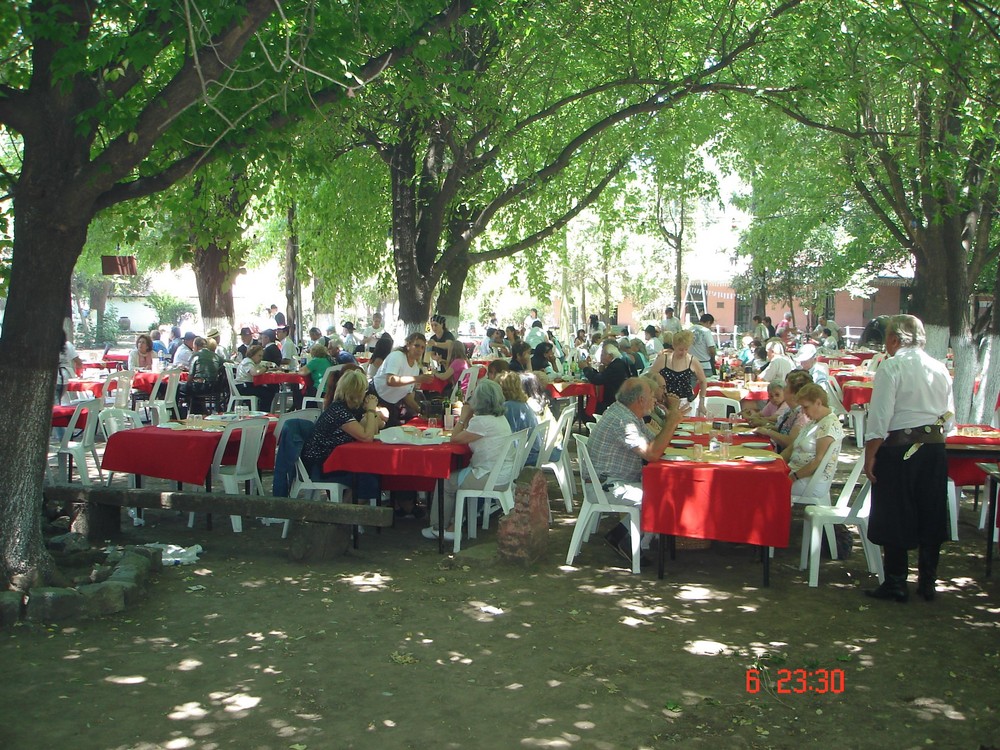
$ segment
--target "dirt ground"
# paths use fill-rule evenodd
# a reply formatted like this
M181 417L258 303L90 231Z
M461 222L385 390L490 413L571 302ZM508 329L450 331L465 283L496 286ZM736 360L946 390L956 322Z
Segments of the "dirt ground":
M872 585L858 544L848 561L823 563L819 588L810 589L798 568L800 512L796 511L790 547L775 554L769 588L763 588L756 549L716 543L707 551L680 551L661 582L652 570L634 577L600 538L593 538L571 569L563 566L573 519L557 511L548 561L529 570L497 564L492 530L453 559L418 534L422 522L403 518L395 528L362 536L359 550L328 564L305 566L288 562L280 528L246 520L240 536L219 518L211 533L172 513L147 513L151 525L126 531L128 542L165 542L206 548L198 565L166 568L153 582L146 599L120 616L55 626L23 625L1 636L0 749L72 747L80 750L402 748L800 748L972 748L1000 746L1000 650L996 577L984 578L984 542L970 498L964 499L959 543L945 545L936 602L880 603L861 594ZM792 692L807 669L809 693Z

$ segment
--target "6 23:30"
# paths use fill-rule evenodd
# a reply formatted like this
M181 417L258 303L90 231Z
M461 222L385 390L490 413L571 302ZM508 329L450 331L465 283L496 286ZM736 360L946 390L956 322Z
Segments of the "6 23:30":
M808 693L825 694L829 693L840 694L845 691L845 674L843 669L817 669L813 670L801 669L783 669L776 670L777 678L775 685L775 692L779 694L799 694ZM761 690L761 669L751 668L746 671L746 692L755 694Z

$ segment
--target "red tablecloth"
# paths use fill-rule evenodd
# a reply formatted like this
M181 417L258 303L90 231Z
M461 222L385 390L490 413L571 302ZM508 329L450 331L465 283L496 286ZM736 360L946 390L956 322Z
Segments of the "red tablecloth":
M831 370L831 374L838 382L841 386L850 381L866 382L873 383L874 375L868 373L858 374L853 368L841 370Z
M983 471L976 466L977 463L986 462L983 458L961 458L948 456L948 476L958 486L985 485L987 477ZM996 432L989 425L959 425L960 429L964 427L975 427L993 433L996 437L955 435L946 438L946 443L950 445L979 445L1000 446L1000 433Z
M869 403L872 398L873 389L871 385L848 385L846 384L842 386L844 407L849 410L856 405L863 405Z
M643 531L679 536L785 548L789 543L791 514L790 485L787 465L780 459L771 463L753 464L738 461L729 463L675 462L661 461L648 464L643 471L643 495L641 526Z
M345 471L360 473L370 473L390 477L382 482L382 490L405 489L425 491L433 490L436 481L448 477L456 465L461 466L467 464L472 451L467 445L447 443L423 446L398 444L385 444L378 441L367 443L353 442L335 448L323 465L324 472Z
M117 363L109 362L82 362L82 370L92 369L101 370L113 370L117 369Z
M102 397L105 380L75 378L67 381L66 386L68 392L83 392L92 394L96 398Z
M156 427L146 427L116 432L108 440L102 460L102 468L113 472L134 474L194 484L203 484L210 470L215 451L222 436L222 432L207 432L199 430L174 430ZM276 446L274 432L276 421L272 420L266 432L257 468L268 470L273 469ZM223 461L226 465L235 463L238 452L238 442L231 438Z
M67 427L76 407L72 405L53 405L52 412L51 427ZM82 427L86 425L87 417L87 409L81 413L77 426Z
M857 358L863 362L868 360L875 356L877 352L871 351L853 351L851 355Z
M598 398L604 387L585 381L576 382L555 382L547 384L547 389L552 398L579 397L584 397L584 412L589 418L595 414Z
M147 394L151 394L162 373L147 371L140 371L135 373L132 382L132 388ZM181 382L186 382L188 378L188 372L182 371L180 375Z
M449 380L445 380L436 378L429 383L419 386L419 389L425 392L440 393L444 393L451 390L453 387L453 383Z
M129 355L128 353L110 353L110 352L104 355L103 360L108 363L128 363Z
M771 443L768 438L754 433L739 434L733 433L732 445L739 445L750 442L755 443L768 443L767 451L771 449ZM689 435L684 435L674 438L676 440L689 440L695 443L707 446L711 440L711 434L691 434Z
M253 385L282 384L287 384L296 385L304 389L307 385L307 380L305 376L297 373L275 372L267 372L253 376Z

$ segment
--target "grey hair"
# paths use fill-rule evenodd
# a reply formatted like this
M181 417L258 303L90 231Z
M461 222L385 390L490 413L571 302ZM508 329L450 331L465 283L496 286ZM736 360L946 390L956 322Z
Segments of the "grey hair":
M901 347L924 347L926 343L926 333L922 322L916 316L901 314L890 318L887 328L886 336L893 333L899 338Z
M478 381L471 399L471 407L476 415L482 415L505 416L505 401L501 388L496 382L487 379Z
M601 346L601 356L606 353L617 359L621 357L621 353L618 347L612 341L605 341Z
M764 349L768 352L775 351L782 356L785 352L785 348L781 341L776 339L774 339L767 342Z
M648 380L645 380L641 377L634 377L626 380L620 388L616 396L616 400L624 406L628 407L634 403L647 391L652 392Z

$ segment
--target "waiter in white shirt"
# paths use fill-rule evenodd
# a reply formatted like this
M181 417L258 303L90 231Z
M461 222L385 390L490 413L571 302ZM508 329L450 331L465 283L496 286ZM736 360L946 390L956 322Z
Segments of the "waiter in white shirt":
M386 332L383 323L383 318L381 313L375 312L372 317L372 325L365 328L362 332L362 337L363 343L367 351L373 351L380 337Z
M868 527L868 539L883 547L885 581L881 586L865 593L874 598L906 602L909 596L907 584L908 549L918 548L918 594L930 602L934 597L940 546L948 537L946 434L953 426L954 405L951 379L945 365L924 352L926 336L921 320L909 315L898 315L890 319L885 340L887 358L876 373L865 433L865 474L872 483L872 504Z

